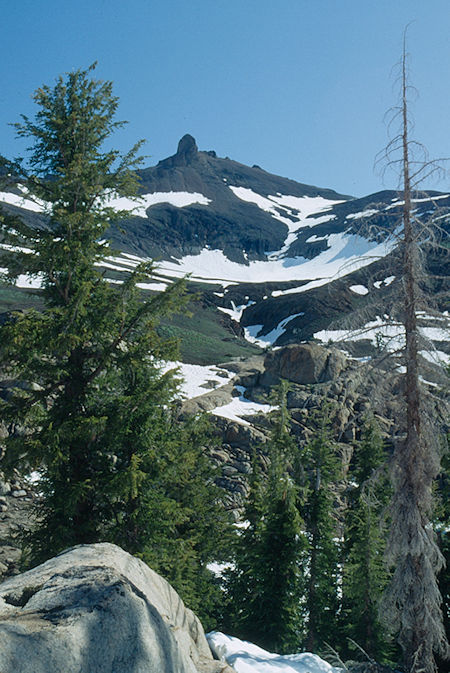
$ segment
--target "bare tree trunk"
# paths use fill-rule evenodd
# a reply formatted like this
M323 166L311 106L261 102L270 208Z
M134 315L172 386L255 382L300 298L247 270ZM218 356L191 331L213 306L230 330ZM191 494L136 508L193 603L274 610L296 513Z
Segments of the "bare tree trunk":
M406 52L404 44L402 60L402 92L401 103L402 125L401 138L404 203L403 208L403 302L405 338L406 376L405 382L406 439L397 449L394 461L394 494L392 504L392 524L389 543L389 559L395 570L384 601L388 619L398 634L398 641L403 651L404 661L408 673L431 673L436 670L434 654L448 655L448 644L445 636L441 606L442 601L437 584L437 575L444 562L437 545L431 523L433 482L439 471L439 452L429 430L422 422L421 395L418 364L418 346L417 313L419 307L420 253L412 206L410 167L410 141L408 135L408 122Z

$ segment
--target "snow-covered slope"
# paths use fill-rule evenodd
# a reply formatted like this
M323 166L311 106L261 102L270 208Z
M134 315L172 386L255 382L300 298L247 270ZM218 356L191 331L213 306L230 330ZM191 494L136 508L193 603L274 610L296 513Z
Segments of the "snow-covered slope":
M201 293L207 306L216 305L219 320L236 339L244 338L263 347L313 338L325 339L338 337L336 319L358 313L364 305L383 303L395 289L398 278L382 261L389 258L395 246L392 234L398 225L403 201L396 192L388 191L358 199L270 174L256 166L248 167L229 159L218 158L213 151L199 151L193 138L187 134L179 142L177 153L155 166L140 171L141 195L134 200L108 195L106 204L124 212L124 220L109 232L113 254L101 264L111 282L120 283L125 275L143 260L158 259L155 277L141 284L142 290L160 292L176 279L189 274L192 290ZM22 185L12 184L9 190L0 192L0 205L11 212L42 224L49 212L49 205L33 199ZM416 213L425 214L439 211L444 226L448 221L450 194L431 193L413 198ZM23 288L39 288L40 279L21 276L17 284ZM386 234L374 236L368 228L368 222L382 225ZM357 326L374 322L384 311L378 308ZM445 260L441 255L439 272L446 273Z

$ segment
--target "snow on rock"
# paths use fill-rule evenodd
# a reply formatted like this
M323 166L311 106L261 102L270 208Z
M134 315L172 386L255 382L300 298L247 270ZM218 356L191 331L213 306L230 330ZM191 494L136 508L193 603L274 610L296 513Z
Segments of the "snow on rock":
M279 337L286 331L286 327L288 323L297 317L304 315L304 312L300 312L292 315L284 319L272 330L261 338L257 338L263 327L262 325L254 325L244 328L245 337L249 342L254 343L263 348L271 345L276 342Z
M137 283L137 287L144 290L149 290L157 292L163 291L167 289L168 284L163 282L150 282L146 283L142 282L144 283Z
M378 339L382 339L382 345L385 350L393 351L400 350L404 345L404 328L402 324L398 323L388 324L382 318L378 316L375 320L370 321L360 328L352 330L323 330L315 333L313 337L323 343L345 341L358 341L364 339L370 340L375 345Z
M38 289L42 287L43 279L42 274L37 274L32 276L27 274L20 274L17 278L15 282L16 287L27 289ZM5 280L1 278L2 275L6 275L8 272L8 268L0 268L0 277L0 281Z
M152 206L161 203L167 203L173 206L180 208L196 204L207 205L212 201L202 194L196 192L192 193L182 191L178 192L171 191L169 192L157 192L145 194L135 199L111 195L107 200L105 204L117 210L131 211L133 215L145 218L147 217L146 210Z
M420 198L411 199L411 203L423 203L429 201L434 202L441 199L445 199L449 198L450 194L445 194L437 196L431 196ZM387 210L404 205L404 201L397 198L392 199L393 203L384 209Z
M311 236L304 242L309 243L318 242L320 241L327 240L329 237L328 233L327 235L318 236L314 234L314 235Z
M210 413L239 423L242 425L251 425L243 417L261 413L268 413L276 409L276 407L267 404L263 404L251 401L244 397L245 389L243 386L235 386L235 388L240 393L239 397L234 397L231 402L225 405L212 409Z
M183 397L190 399L197 397L206 393L210 390L227 384L234 374L215 365L207 366L190 364L178 362L166 362L163 368L163 372L172 369L178 369L182 380L180 387L180 391Z
M361 285L353 285L349 287L350 290L355 293L360 295L364 295L368 294L369 290L365 286Z
M374 285L378 290L382 285L384 286L388 286L395 280L395 276L390 276L382 280L376 281L375 280Z
M220 284L224 287L238 283L261 283L270 278L271 282L286 282L305 280L310 281L304 285L272 294L276 296L283 294L297 293L324 284L348 274L371 263L377 258L381 258L390 252L394 244L393 241L377 244L355 234L338 233L329 236L329 247L313 259L306 259L302 257L288 258L272 257L265 261L252 261L247 265L240 264L227 258L222 250L204 248L198 255L188 255L176 261L161 261L158 268L162 272L173 277L182 277L187 274L191 274L191 280L201 282Z
M449 340L449 329L438 327L423 327L419 328L425 338L431 341L442 341L444 342Z
M23 188L21 190L24 194L24 196L19 195L9 192L0 192L0 202L6 203L27 210L40 213L44 213L48 210L49 204L42 200L35 197L31 198L26 198L25 194L29 192Z
M334 200L326 199L320 196L314 197L298 197L282 194L263 196L248 188L228 185L234 194L242 200L254 204L269 214L274 218L284 223L288 228L288 235L281 250L268 253L268 259L277 259L285 255L290 245L295 241L298 229L307 226L313 226L334 219L336 215L330 214L314 218L310 216L329 210L333 205L344 202L340 200Z
M42 274L37 274L36 276L32 276L27 274L20 274L17 278L16 282L16 286L20 288L29 289L38 289L42 287L43 279Z
M214 655L222 661L227 662L238 673L341 673L342 669L332 666L317 655L310 653L302 653L287 655L280 655L269 652L251 643L224 634L220 632L211 632L206 635L210 647Z
M161 203L166 203L181 208L196 204L203 205L207 205L212 201L202 194L196 192L192 193L183 191L178 192L171 191L167 192L157 192L145 194L133 199L125 197L120 197L115 194L106 195L101 205L103 205L117 210L130 211L136 216L145 218L147 209L152 206ZM11 192L0 192L0 202L7 203L24 209L42 213L48 211L50 204L42 200L35 198L26 198L30 193L22 186L18 185L19 189L23 192L23 195L18 195Z
M379 213L379 210L375 209L368 209L355 213L346 215L346 219L359 219L367 217L369 217L378 213Z
M405 342L404 327L401 323L390 322L387 317L382 318L379 315L375 320L367 322L363 327L347 330L322 330L314 334L314 338L324 343L332 342L370 340L374 345L378 345L384 350L393 352L401 350L404 346ZM427 341L432 342L449 342L449 331L446 325L442 327L422 326L419 325L418 330L423 338ZM439 318L417 314L423 319L446 321L446 316ZM431 361L436 362L437 357L431 352L429 357L425 358ZM427 351L420 351L424 358ZM435 355L443 351L434 351ZM446 358L450 357L443 353Z
M233 319L238 322L240 322L242 315L243 311L248 307L255 304L255 301L249 300L246 304L242 304L238 306L231 300L231 308L218 307L218 310L229 315ZM217 293L213 293L219 296L223 296L223 294Z
M424 359L433 364L444 366L450 364L450 355L440 350L436 349L431 351L423 350L419 351L419 353Z

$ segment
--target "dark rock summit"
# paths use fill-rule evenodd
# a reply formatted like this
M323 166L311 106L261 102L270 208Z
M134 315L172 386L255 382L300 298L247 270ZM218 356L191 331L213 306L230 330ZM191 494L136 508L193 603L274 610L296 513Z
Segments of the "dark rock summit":
M180 140L178 146L177 152L177 156L184 156L187 158L195 156L198 151L198 148L195 139L189 134L185 134Z

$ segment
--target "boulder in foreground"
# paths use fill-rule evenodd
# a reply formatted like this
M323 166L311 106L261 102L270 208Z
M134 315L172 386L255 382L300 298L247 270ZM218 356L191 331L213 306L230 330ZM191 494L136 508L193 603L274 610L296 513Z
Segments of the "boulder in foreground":
M199 620L184 604L173 588L145 564L111 543L77 546L29 571L6 581L0 585L0 672L5 673L128 673L216 673L224 670L223 664L213 659Z

